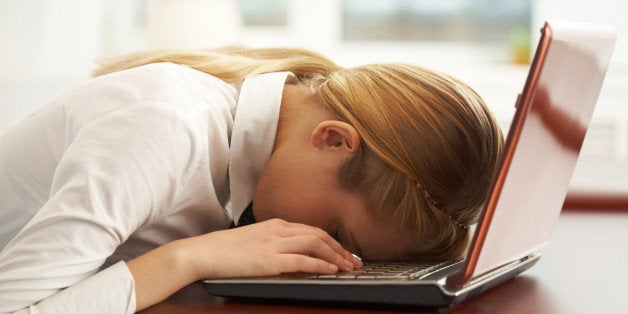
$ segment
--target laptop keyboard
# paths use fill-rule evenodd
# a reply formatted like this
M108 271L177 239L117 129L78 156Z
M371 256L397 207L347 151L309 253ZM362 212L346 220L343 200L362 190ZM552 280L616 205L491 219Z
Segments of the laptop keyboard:
M416 279L449 264L452 262L424 264L418 264L414 262L404 262L384 261L382 262L365 262L363 267L357 270L345 272L339 272L336 274L332 274L308 275L307 278L314 279L342 279L349 280L362 279L366 280L381 279L407 280Z

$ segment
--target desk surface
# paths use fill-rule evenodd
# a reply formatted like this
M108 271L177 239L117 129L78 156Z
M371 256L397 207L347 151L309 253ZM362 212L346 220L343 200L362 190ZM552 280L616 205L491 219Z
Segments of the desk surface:
M442 312L449 313L628 313L628 212L601 213L587 212L568 212L562 214L554 231L553 239L543 251L543 256L534 267L515 278L497 287ZM286 304L259 304L234 301L212 296L206 293L200 284L193 284L163 302L143 311L142 313L225 313L242 312L271 313L356 313L368 309L369 313L404 312L399 310L383 308L332 308L312 306L298 306Z

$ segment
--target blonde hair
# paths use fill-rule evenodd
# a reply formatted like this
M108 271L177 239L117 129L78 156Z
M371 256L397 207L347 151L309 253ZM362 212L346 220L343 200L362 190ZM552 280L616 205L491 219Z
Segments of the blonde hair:
M437 261L459 257L464 253L469 241L468 229L457 224L468 226L476 222L488 191L503 141L500 128L479 95L465 84L452 77L408 64L376 64L341 70L330 74L328 78L319 78L317 98L335 114L356 128L365 144L363 150L341 166L339 178L342 186L358 192L366 198L367 207L374 211L376 217L388 217L413 234L418 245L409 254L412 258L429 261Z
M215 76L227 82L236 82L260 73L283 71L292 71L301 82L310 86L318 103L340 120L348 123L356 129L363 143L358 152L339 167L338 180L343 189L357 193L363 197L367 207L376 218L396 224L413 236L415 245L412 252L405 252L401 257L429 261L438 261L461 257L469 244L469 230L460 226L468 226L476 222L488 192L501 150L503 139L499 126L480 96L464 83L450 76L407 64L375 64L343 69L324 56L308 50L295 48L263 48L225 47L221 49L181 51L151 51L105 60L93 74L100 75L155 62L171 62L188 66Z
M91 73L94 77L151 63L168 62L184 65L209 74L219 78L226 82L233 83L258 74L283 71L290 71L300 78L310 77L315 74L321 74L326 75L341 68L326 57L313 51L297 48L259 48L255 49L238 46L228 46L214 49L160 50L148 51L99 60L97 68Z

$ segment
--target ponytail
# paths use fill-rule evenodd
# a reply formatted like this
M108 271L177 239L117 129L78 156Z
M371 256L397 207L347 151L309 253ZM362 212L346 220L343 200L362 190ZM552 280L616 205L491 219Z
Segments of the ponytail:
M228 83L239 82L248 77L263 73L289 71L295 74L299 80L305 80L316 74L326 76L342 68L323 55L309 50L297 48L250 48L238 46L228 46L215 49L169 50L157 50L141 52L101 60L97 62L97 68L92 72L93 77L152 63L169 62L186 66L206 73L219 78Z

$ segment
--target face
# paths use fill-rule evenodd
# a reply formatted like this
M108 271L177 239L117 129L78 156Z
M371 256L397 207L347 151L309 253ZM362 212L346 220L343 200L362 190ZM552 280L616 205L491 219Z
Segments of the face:
M273 154L258 183L253 202L255 217L259 221L275 218L280 218L290 222L303 223L321 228L336 238L341 245L364 259L373 260L388 260L395 259L408 250L410 241L393 224L380 221L369 214L362 199L357 195L343 191L336 185L335 170L339 164L328 159L320 152L308 153L307 149L295 151L278 149Z
M376 260L386 260L395 259L408 250L410 241L406 239L396 226L376 219L368 213L362 198L339 188L336 177L337 170L341 163L356 152L360 144L359 136L353 127L343 122L337 121L314 102L309 88L293 85L285 85L280 116L275 144L270 159L259 180L253 199L254 215L258 221L278 218L291 222L305 224L321 228L333 236L348 250L365 259Z

